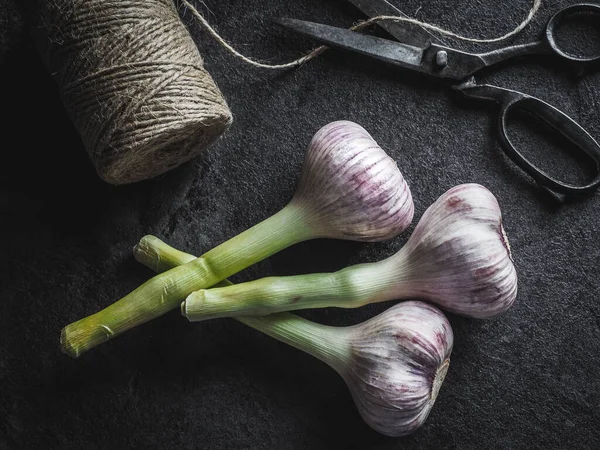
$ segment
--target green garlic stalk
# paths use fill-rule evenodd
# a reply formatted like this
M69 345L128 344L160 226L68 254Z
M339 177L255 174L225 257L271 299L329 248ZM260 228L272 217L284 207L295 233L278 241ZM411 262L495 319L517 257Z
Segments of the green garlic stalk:
M448 370L453 343L453 334L449 322L437 308L418 301L409 301L397 305L363 323L354 326L337 328L314 323L289 313L280 313L267 316L242 316L235 319L257 330L303 351L323 361L339 373L346 382L360 414L367 424L380 433L390 436L402 436L413 432L424 423L433 406ZM166 270L177 264L183 264L195 258L173 248L156 238L149 236L142 239L135 252L136 260L157 271Z
M354 308L367 304L391 300L417 298L429 301L450 312L477 318L491 317L506 311L514 302L517 292L517 278L506 236L503 229L499 205L489 190L477 184L466 184L452 188L444 194L425 212L405 246L393 256L375 263L355 265L334 273L265 278L233 286L198 291L189 295L182 306L183 313L191 321L240 315L261 315L301 309L331 307Z
M377 144L365 129L352 122L341 121L328 124L316 133L309 146L297 190L291 202L276 214L197 258L154 277L120 300L104 309L65 327L61 334L61 350L70 356L77 357L86 351L134 327L175 309L191 292L212 286L230 276L296 243L313 238L333 238L363 241L379 241L392 238L407 228L413 217L414 208L410 191L396 164Z

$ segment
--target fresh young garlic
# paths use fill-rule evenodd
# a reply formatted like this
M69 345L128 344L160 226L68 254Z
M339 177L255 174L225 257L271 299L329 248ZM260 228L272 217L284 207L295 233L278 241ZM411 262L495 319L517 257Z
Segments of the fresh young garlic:
M329 365L341 375L348 387L361 416L370 427L383 434L396 437L409 434L417 430L425 421L433 406L448 369L453 342L453 334L449 323L440 310L431 305L418 301L407 301L396 305L367 321L354 326L343 328L330 327L314 323L289 313L281 313L265 316L251 316L238 318L241 322L318 358Z
M346 382L361 416L367 424L380 433L390 436L402 436L412 433L424 423L433 406L448 369L453 345L453 332L445 316L435 307L419 301L408 301L396 305L366 322L353 326L341 328L326 326L312 322L289 313L279 313L266 316L236 317L239 321L264 333L310 354L325 362L338 372ZM166 270L179 264L184 264L195 257L172 248L155 237L149 236L143 238L136 254L136 260L157 271Z
M396 254L380 262L352 266L335 273L266 278L233 286L200 291L190 294L182 305L182 312L191 322L218 317L245 315L260 315L283 311L334 306L352 308L370 303L398 299L417 298L433 302L447 311L478 318L490 317L506 311L515 301L517 290L517 278L506 236L503 229L499 205L491 192L478 184L466 184L452 188L444 194L425 212L405 246Z
M68 325L61 331L61 350L74 357L132 328L178 307L183 299L193 291L211 286L291 245L309 239L325 237L363 241L378 241L392 238L407 228L412 220L414 208L409 188L395 162L380 148L367 131L357 124L345 120L327 124L315 134L309 146L296 194L289 204L276 214L190 262L153 278L120 300L95 314Z

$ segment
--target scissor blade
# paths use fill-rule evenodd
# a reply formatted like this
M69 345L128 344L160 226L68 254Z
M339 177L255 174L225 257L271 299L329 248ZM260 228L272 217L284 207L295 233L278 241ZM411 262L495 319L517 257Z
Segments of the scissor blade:
M431 43L431 34L419 25L404 22L382 21L377 24L400 42L418 47L425 48ZM374 17L382 15L408 17L404 13L385 0L348 0L351 3L369 17Z
M300 34L329 46L345 49L378 59L385 62L419 71L424 71L421 65L424 50L420 48L373 36L365 35L349 30L311 22L287 18L282 18L274 20L279 24Z

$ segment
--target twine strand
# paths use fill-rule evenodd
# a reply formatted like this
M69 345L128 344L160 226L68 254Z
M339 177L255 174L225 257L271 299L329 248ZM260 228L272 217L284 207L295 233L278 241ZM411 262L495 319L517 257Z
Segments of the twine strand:
M353 31L359 31L371 25L385 21L410 23L440 34L467 42L476 43L493 43L503 41L512 37L519 33L531 22L541 6L542 0L534 0L531 8L525 18L515 29L499 37L491 38L476 38L466 37L432 24L408 17L383 15L374 17L356 24L349 29ZM236 57L246 63L259 68L275 70L279 70L293 68L299 66L321 54L329 48L326 46L320 46L303 56L287 63L275 64L263 63L255 59L248 57L237 50L231 45L212 27L198 9L187 0L181 0L181 4L185 6L200 23L204 28L223 48Z

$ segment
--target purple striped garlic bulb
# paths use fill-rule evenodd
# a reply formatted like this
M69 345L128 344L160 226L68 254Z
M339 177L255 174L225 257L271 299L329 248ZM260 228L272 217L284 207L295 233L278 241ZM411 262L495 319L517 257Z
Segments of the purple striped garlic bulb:
M351 327L339 328L321 325L288 313L282 313L265 316L246 316L237 318L242 322L264 333L317 357L337 371L345 381L361 416L369 426L380 433L390 436L402 436L412 433L424 423L433 406L448 369L453 345L453 334L450 324L441 311L434 306L418 301L408 301L396 305L365 322Z
M397 289L412 296L429 300L448 311L477 318L486 318L502 313L512 306L517 294L517 277L507 237L502 224L501 210L495 197L489 190L479 184L463 184L450 189L426 210L407 243L398 253L390 258L401 274Z
M402 436L413 432L423 424L430 413L448 369L453 343L453 334L450 324L440 310L433 306L419 301L408 301L396 305L368 321L350 328L351 357L340 372L347 384L362 417L373 429L390 436Z
M410 190L394 160L387 155L364 128L357 124L349 121L335 121L321 128L314 136L309 146L300 180L293 202L302 205L312 219L310 222L320 236L363 241L385 240L396 236L411 224L414 213L414 207Z

